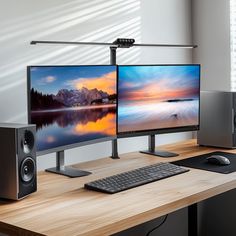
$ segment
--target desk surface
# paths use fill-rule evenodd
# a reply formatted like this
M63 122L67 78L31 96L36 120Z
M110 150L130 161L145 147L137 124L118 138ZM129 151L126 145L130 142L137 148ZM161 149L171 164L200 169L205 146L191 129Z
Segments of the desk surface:
M79 168L93 172L93 174L85 177L72 179L66 177L44 172L40 172L38 176L38 192L18 202L0 201L0 232L24 232L24 235L50 235L54 236L67 235L73 236L74 235L109 235L123 230L166 214L229 190L236 188L236 172L227 175L194 169L186 173L138 187L130 190L111 195L87 190L83 189L84 183L104 177L162 161L163 162L178 160L193 156L202 154L220 149L202 147L198 147L195 140L187 141L164 146L163 149L179 153L181 155L174 158L166 159L138 153L132 153L121 155L121 160L113 160L109 158L105 158L77 165ZM236 151L232 150L226 150L232 153Z

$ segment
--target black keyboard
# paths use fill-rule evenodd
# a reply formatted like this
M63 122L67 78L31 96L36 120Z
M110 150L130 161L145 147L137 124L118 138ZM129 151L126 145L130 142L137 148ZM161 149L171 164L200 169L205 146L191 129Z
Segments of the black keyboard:
M111 176L91 182L85 184L84 187L88 189L108 193L116 193L122 191L142 185L159 180L176 175L189 171L190 170L170 163L158 163L155 164L136 169L126 172Z

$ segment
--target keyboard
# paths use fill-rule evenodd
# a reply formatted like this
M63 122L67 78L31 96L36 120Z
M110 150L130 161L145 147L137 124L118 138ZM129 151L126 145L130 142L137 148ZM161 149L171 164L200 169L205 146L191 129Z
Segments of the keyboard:
M190 170L170 163L158 163L155 164L136 169L111 176L87 183L83 186L88 189L111 194L123 191L132 188L159 180L180 174Z

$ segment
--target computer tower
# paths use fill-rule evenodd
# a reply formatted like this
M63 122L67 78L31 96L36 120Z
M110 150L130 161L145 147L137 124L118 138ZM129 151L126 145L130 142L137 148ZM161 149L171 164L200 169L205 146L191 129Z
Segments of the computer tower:
M200 129L198 132L197 140L199 145L219 147L228 148L236 148L236 92L212 91L202 91L200 98Z
M35 140L36 126L34 125L13 124L7 123L0 123L0 189L0 198L4 198L9 199L18 200L36 191L37 187L36 168L36 153Z

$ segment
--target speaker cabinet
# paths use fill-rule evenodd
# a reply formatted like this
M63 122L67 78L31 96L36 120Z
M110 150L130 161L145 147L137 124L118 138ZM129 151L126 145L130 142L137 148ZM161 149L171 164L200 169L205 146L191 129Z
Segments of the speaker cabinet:
M11 124L5 123L0 123L0 189L0 198L3 198L17 200L21 199L37 190L36 161L36 150L35 141L36 125Z

